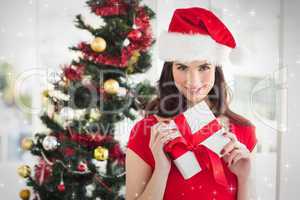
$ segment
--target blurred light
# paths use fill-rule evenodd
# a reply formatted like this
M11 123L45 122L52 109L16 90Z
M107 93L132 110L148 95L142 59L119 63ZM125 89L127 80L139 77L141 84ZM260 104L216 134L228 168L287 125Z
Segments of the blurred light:
M228 9L227 8L223 8L223 12L228 12Z
M18 37L23 37L24 35L24 33L20 32L19 32L15 35Z
M288 168L290 167L289 164L285 164L285 167Z
M252 10L248 13L252 16L255 16L256 14L255 10Z

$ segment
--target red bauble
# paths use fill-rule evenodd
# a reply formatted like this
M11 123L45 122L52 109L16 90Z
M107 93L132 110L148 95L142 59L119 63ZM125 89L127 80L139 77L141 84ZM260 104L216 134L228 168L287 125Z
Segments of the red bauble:
M80 172L85 172L87 169L87 165L84 163L82 162L77 166L77 170Z
M142 36L142 35L141 31L140 31L136 29L134 30L133 30L130 32L129 33L127 37L130 39L128 40L134 41L139 40Z
M57 186L57 188L60 192L64 192L65 190L65 186L63 182L61 183Z

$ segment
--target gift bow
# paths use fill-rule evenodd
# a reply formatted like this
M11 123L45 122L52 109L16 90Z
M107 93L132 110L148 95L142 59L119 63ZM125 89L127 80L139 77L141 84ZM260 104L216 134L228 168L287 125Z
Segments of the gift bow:
M178 168L179 161L176 164L176 160L180 159L183 161L182 157L187 157L184 162L193 162L188 166L190 167L193 165L199 165L199 168L195 168L191 170L197 173L201 171L201 167L198 161L191 156L191 152L196 152L201 150L201 143L214 134L224 131L222 127L216 119L213 120L194 133L192 131L188 124L184 115L180 114L175 118L173 119L179 130L182 136L177 137L166 144L164 147L165 152L168 152L174 160L174 161ZM203 148L205 149L210 161L211 170L212 170L215 182L227 188L228 184L223 167L220 157L214 152L207 148ZM182 135L182 134L186 134L186 140ZM186 154L188 156L182 156Z

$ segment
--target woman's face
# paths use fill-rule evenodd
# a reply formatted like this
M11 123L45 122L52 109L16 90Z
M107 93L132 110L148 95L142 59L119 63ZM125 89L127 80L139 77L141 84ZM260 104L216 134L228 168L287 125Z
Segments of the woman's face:
M215 66L209 63L205 60L197 60L190 62L176 62L178 61L173 62L172 70L175 83L177 89L188 99L188 103L192 105L199 102L204 99L212 88L214 84L215 78Z

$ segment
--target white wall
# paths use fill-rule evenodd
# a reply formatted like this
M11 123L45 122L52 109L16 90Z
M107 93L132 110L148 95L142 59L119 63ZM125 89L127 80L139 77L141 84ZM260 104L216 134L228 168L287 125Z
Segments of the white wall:
M281 178L281 192L280 199L298 200L300 195L299 185L300 185L300 158L299 154L300 136L299 132L300 124L299 116L300 110L299 104L300 100L299 91L300 69L300 51L299 47L300 41L299 34L300 36L300 28L299 19L300 2L296 0L292 0L288 1L284 1L284 63L288 70L287 82L288 86L288 90L287 94L288 100L288 115L287 117L288 121L287 132L282 137L282 154L281 171L282 169Z

